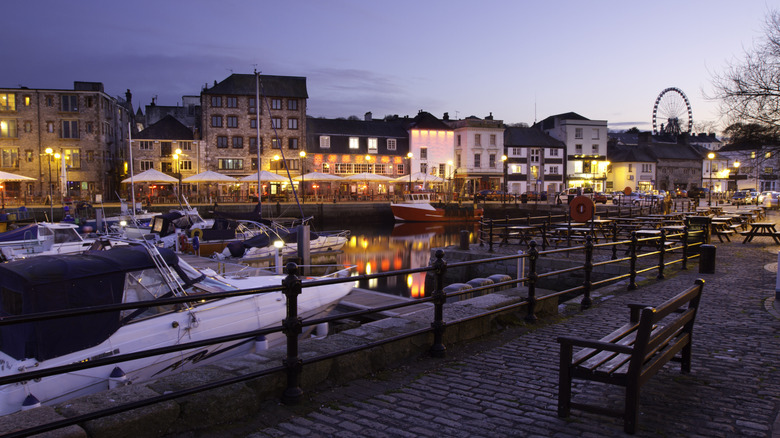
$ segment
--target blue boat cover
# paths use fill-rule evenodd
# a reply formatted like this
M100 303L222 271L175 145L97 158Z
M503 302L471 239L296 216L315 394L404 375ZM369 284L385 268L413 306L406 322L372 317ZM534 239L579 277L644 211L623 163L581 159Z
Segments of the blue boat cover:
M37 240L38 234L38 224L29 224L22 227L12 230L10 230L0 233L0 243L4 242L8 242L28 240Z

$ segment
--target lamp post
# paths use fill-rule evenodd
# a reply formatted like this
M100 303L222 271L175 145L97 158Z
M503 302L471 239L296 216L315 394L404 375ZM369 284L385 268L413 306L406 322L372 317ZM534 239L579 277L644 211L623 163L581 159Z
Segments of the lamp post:
M453 192L454 192L452 183L453 177L453 161L448 159L447 163L449 180L447 184L448 188L447 193L448 191L448 196L450 200L454 200Z
M733 164L734 170L734 177L735 185L734 183L735 192L739 190L738 183L738 171L741 163L739 161L735 161Z
M182 176L180 170L180 157L182 153L181 149L177 148L173 154L173 158L175 163L175 167L174 171L176 175L178 180L177 189L177 195L181 197L181 184Z
M709 174L710 186L709 195L708 206L712 206L712 193L713 189L712 176L712 166L715 155L712 151L707 156L709 160Z
M300 189L301 193L302 201L305 205L305 175L304 177L305 171L305 162L306 152L304 151L300 151L299 154L301 162L301 184Z
M409 162L408 168L409 172L409 187L408 191L411 195L412 191L412 162L413 154L414 153L410 152L407 155Z
M503 168L503 186L502 199L502 203L505 203L508 191L507 186L508 188L507 179L507 159L508 159L507 155L502 155L501 160L502 160Z
M53 148L46 148L45 151L48 161L49 185L49 189L50 211L50 216L49 220L53 222L53 191L52 184L51 167L51 163L53 152Z

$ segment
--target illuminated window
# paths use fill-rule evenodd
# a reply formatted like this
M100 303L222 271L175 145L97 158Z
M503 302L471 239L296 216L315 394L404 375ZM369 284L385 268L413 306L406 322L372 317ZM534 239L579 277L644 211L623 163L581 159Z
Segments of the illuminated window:
M227 127L230 128L237 128L238 126L238 118L235 116L227 116Z
M387 139L387 150L390 151L395 151L397 147L397 140L395 139Z
M62 120L62 128L60 138L69 138L74 139L79 137L78 120Z
M0 138L16 138L18 134L17 131L17 120L0 120Z
M328 136L320 136L319 138L319 142L320 148L325 149L329 149L330 147L330 137Z
M64 112L78 112L78 96L74 95L61 95L61 106L60 110Z
M376 154L378 151L378 139L376 138L369 138L368 141L368 153L371 154Z
M15 100L15 94L11 93L0 93L0 111L16 111Z
M350 137L349 140L349 149L359 149L359 138L357 137Z
M296 118L289 118L288 121L288 125L287 129L293 130L297 130L298 128L298 119Z
M272 149L281 149L281 143L279 139L277 138L272 138L272 146L271 144Z
M0 167L7 168L19 168L18 157L18 148L2 148L0 151Z
M180 160L179 162L179 166L180 170L192 170L192 161L188 160Z
M81 153L80 149L62 149L62 157L69 169L77 169L81 168Z
M243 159L225 158L219 158L218 161L218 170L243 170Z
M24 105L26 106L30 106L31 102L31 97L29 96L24 96Z

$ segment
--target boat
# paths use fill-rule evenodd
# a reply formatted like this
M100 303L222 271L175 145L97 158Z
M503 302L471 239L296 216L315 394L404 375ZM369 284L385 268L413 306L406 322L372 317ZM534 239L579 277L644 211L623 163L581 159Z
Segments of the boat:
M41 222L27 225L0 233L0 261L6 261L43 255L66 254L82 252L90 247L95 239L84 239L78 232L79 226L71 223L62 223Z
M412 193L405 194L402 202L390 204L394 216L397 221L418 222L424 222L471 221L480 220L483 214L483 210L468 204L461 205L448 203L435 206L431 203L431 193Z
M229 242L221 252L215 253L214 257L221 260L228 259L240 259L244 260L271 257L275 256L277 253L284 256L298 254L298 243L305 226L306 222L290 227L286 227L277 223L240 220L237 234L241 234L243 238ZM308 237L310 254L314 254L339 250L348 242L350 230L333 230L331 231L309 231ZM282 242L277 248L277 242Z
M0 377L9 377L31 370L41 370L108 357L242 333L280 325L286 314L286 299L280 291L210 299L208 294L280 286L285 275L268 273L256 268L234 265L235 272L220 275L210 268L197 268L170 250L157 248L147 242L138 243L127 240L103 250L90 250L80 254L43 256L0 264L0 319L11 317L122 303L147 302L175 296L192 296L194 300L185 304L148 306L0 326ZM76 397L109 389L114 381L120 384L141 383L205 364L252 352L256 345L264 346L251 337L202 347L7 384L0 387L0 416L39 404L51 405ZM349 277L355 269L347 267L325 275L301 278L304 285L298 299L298 314L303 320L323 316L353 289L354 282L305 287L307 282L328 277ZM272 333L266 341L270 346L284 342L282 333Z

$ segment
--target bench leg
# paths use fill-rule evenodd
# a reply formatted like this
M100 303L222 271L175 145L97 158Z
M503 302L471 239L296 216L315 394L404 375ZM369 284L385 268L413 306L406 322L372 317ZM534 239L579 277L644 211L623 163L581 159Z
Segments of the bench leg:
M558 412L558 416L564 418L568 417L570 415L571 405L571 387L572 381L569 367L571 363L573 348L571 345L561 345L559 372Z
M635 383L629 383L626 388L625 406L624 415L624 432L635 435L637 427L637 420L639 409L639 386Z
M690 373L691 367L691 343L688 343L681 351L681 373L685 374Z

